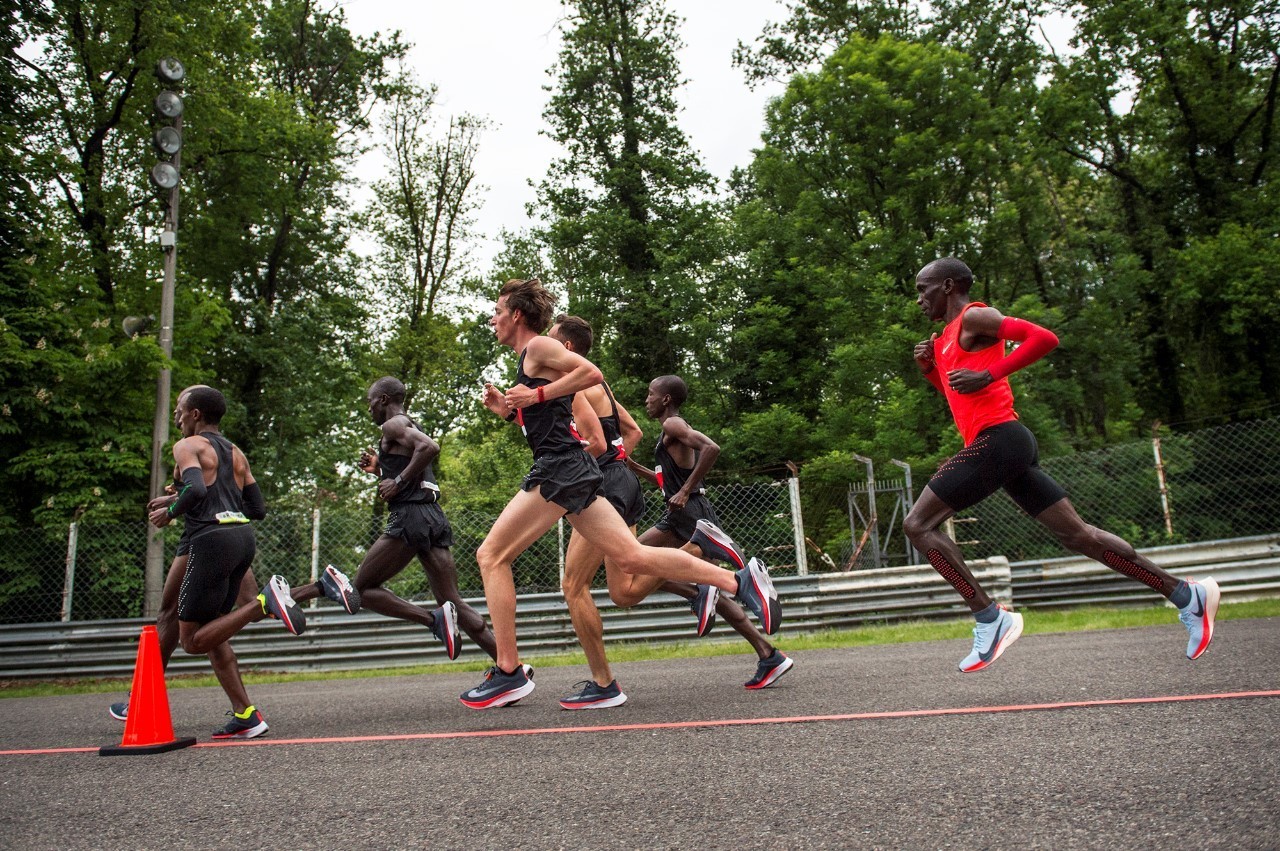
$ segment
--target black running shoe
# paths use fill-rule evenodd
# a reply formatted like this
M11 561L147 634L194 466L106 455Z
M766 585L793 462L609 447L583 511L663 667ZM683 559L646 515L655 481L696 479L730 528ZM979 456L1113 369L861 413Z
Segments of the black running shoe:
M354 614L359 611L361 603L361 597L346 575L330 563L325 568L321 575L320 580L321 587L325 596L342 606L348 614Z
M703 637L710 633L715 624L716 616L716 609L719 593L719 588L711 585L697 585L697 595L691 600L691 609L697 618L697 636Z
M781 623L781 607L766 565L756 557L749 560L747 567L737 571L738 586L737 599L755 613L765 633L771 635L777 633Z
M305 615L292 599L289 585L281 575L273 575L258 598L264 612L271 617L280 620L289 632L295 635L300 635L305 631L306 625Z
M746 567L746 560L743 554L731 537L717 526L706 519L698 519L695 530L689 541L701 549L705 557L728 564L735 571Z
M573 694L560 699L561 709L572 710L601 709L623 705L628 698L620 689L615 678L608 686L602 687L592 680L582 681L573 686L577 691Z
M129 705L129 700L127 696L126 701L122 702L114 703L109 706L109 714L114 718L120 721L127 721L127 717Z
M432 633L444 644L449 660L455 660L460 653L461 648L456 606L451 601L446 601L441 607L433 611L433 618Z
M793 667L794 661L776 649L769 657L759 660L755 674L750 680L745 683L745 688L753 690L767 688Z
M489 668L482 683L462 694L460 700L467 706L474 709L494 708L510 704L526 696L534 690L534 682L528 678L523 665L510 674L504 673L496 665Z
M224 727L211 733L213 739L244 739L253 738L265 734L269 729L267 724L255 706L249 706L243 717L229 710L226 714L232 718Z

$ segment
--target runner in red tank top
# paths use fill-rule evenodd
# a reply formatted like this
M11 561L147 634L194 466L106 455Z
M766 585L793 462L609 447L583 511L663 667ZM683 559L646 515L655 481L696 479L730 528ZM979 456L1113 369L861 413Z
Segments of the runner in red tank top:
M939 530L945 520L1003 488L1028 515L1044 525L1062 544L1156 590L1177 606L1189 634L1187 658L1197 659L1211 643L1220 589L1211 577L1199 582L1181 580L1156 566L1119 537L1083 522L1060 485L1039 468L1035 438L1017 419L1007 375L1042 358L1059 343L1049 329L1001 313L968 297L973 280L970 268L957 258L943 258L926 265L916 276L917 303L932 322L946 322L943 332L917 344L913 354L923 374L946 398L966 448L940 466L905 519L904 530L914 546L963 597L977 620L973 650L958 666L963 673L981 670L996 660L1022 633L1022 616L997 605L977 583L955 543ZM1021 344L1006 356L1005 341Z

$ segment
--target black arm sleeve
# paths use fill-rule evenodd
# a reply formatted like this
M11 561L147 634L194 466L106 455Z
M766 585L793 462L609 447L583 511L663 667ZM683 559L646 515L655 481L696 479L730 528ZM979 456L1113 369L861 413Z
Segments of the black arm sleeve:
M266 505L259 487L256 481L246 485L242 492L242 499L245 516L252 520L260 520L266 517Z
M182 486L177 499L169 508L167 513L171 516L178 516L185 513L196 503L204 498L208 492L203 479L203 473L199 465L182 470Z

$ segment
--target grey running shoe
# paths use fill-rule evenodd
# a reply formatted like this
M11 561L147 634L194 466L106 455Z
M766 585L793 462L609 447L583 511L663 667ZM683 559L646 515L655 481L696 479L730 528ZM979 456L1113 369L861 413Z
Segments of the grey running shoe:
M577 710L600 709L619 706L626 702L627 697L620 689L615 678L608 686L603 687L591 680L579 682L573 687L578 690L573 694L560 699L560 706L566 710Z
M998 607L999 615L993 623L977 623L974 628L974 643L972 651L959 664L959 671L966 673L979 671L995 662L1010 645L1020 637L1023 629L1023 615Z
M698 519L695 530L689 541L701 549L705 557L726 563L734 570L740 570L746 566L746 560L743 554L731 537L717 526L706 519Z
M432 633L444 644L449 660L455 660L460 653L461 648L456 606L451 601L447 601L440 607L433 611L433 618Z
M129 705L129 701L127 697L126 701L111 704L109 708L109 714L114 718L120 721L127 721L127 717Z
M1179 618L1190 633L1186 654L1188 659L1194 660L1204 653L1212 640L1215 619L1220 599L1220 591L1215 579L1207 578L1199 582L1188 580L1192 597L1187 605L1179 610Z
M274 574L258 597L264 613L282 622L288 631L295 635L300 635L305 631L306 625L305 615L292 599L289 586L282 576Z
M794 661L776 649L769 657L759 660L755 674L744 686L748 689L755 690L769 687L794 666Z
M738 586L737 599L755 613L765 633L771 635L779 630L781 622L781 609L777 594L769 575L767 566L758 558L753 557L749 561L747 567L737 571Z
M361 603L360 594L354 587L346 575L330 563L325 568L320 577L320 583L325 596L341 605L348 614L354 614L359 611Z
M699 584L697 588L697 594L691 601L691 610L698 619L697 630L697 636L703 637L710 633L715 624L716 616L716 607L720 590L717 586Z
M464 705L474 709L494 708L507 705L523 698L534 690L535 685L528 677L523 665L510 674L502 672L495 664L486 671L484 680L477 686L463 693L460 698Z
M212 739L244 739L253 738L265 734L269 729L267 724L256 707L250 706L246 711L246 715L242 717L229 710L226 714L232 718L226 726L212 733Z

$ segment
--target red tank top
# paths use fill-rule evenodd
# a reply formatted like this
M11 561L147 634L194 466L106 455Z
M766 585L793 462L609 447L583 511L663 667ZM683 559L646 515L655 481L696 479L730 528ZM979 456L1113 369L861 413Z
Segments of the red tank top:
M946 373L955 369L966 369L981 373L1005 357L1005 347L1003 341L976 352L969 352L962 349L958 341L965 312L972 307L987 307L982 302L974 302L966 305L955 319L948 323L934 345L934 361L941 374L943 389L954 419L967 447L981 431L991 426L1018 419L1013 407L1013 395L1007 377L995 381L979 392L968 394L957 393L951 389L946 379Z

